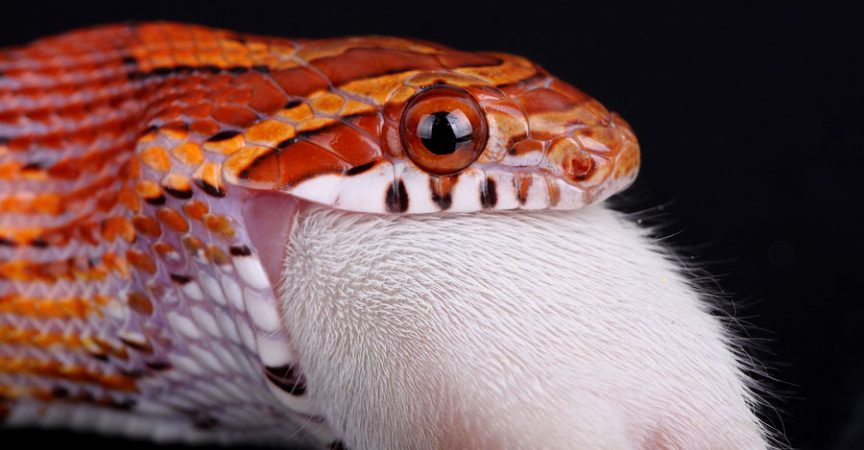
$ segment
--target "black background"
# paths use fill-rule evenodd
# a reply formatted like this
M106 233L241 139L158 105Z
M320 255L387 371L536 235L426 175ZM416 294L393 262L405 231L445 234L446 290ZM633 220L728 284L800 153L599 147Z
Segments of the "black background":
M771 374L761 378L772 393L762 414L796 448L864 448L864 320L860 283L864 242L861 223L864 101L861 15L838 6L766 4L737 7L726 4L709 7L574 3L558 7L546 1L520 0L519 5L473 6L463 2L425 1L385 6L360 1L346 6L328 2L236 0L222 4L178 2L108 2L86 6L74 2L3 5L0 45L20 44L37 37L87 25L126 20L167 19L194 22L262 34L309 37L378 33L424 38L467 50L498 50L527 56L595 97L630 121L642 145L644 164L637 184L618 202L629 212L651 208L652 223L661 225L661 236L693 262L702 263L717 277L712 286L728 295L724 309L734 312L744 325L755 355ZM0 432L0 442L22 439L30 445L117 445L120 441L73 434L24 430Z

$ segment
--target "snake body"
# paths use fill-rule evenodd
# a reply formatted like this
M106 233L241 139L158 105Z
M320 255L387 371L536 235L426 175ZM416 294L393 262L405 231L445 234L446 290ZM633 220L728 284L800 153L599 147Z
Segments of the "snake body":
M0 52L0 420L15 424L56 424L166 439L267 441L289 437L299 443L327 444L339 441L306 393L306 384L274 296L278 273L266 260L278 261L270 247L284 245L261 224L292 219L277 208L253 209L256 200L318 203L340 209L372 214L455 213L494 209L573 209L602 200L630 184L639 168L638 144L626 123L591 98L523 58L507 54L462 52L426 42L384 37L301 40L256 36L186 24L147 23L103 26L66 33ZM479 116L443 115L432 119L467 121L484 135L454 135L455 148L469 159L454 170L448 155L411 153L410 108L423 108L422 100L438 105L459 100L476 106Z

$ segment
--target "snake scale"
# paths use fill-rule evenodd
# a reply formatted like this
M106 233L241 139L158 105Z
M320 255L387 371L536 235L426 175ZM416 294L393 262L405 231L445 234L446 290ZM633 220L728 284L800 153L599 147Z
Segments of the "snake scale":
M143 23L101 26L71 32L0 52L0 422L67 426L168 440L203 441L271 441L280 439L338 448L341 444L306 393L307 386L275 299L281 257L266 223L291 220L280 214L280 201L311 202L361 214L466 213L482 210L575 209L604 199L632 183L639 166L639 147L628 125L596 101L524 58L508 54L458 51L430 42L384 37L357 37L317 40L265 37L178 23Z

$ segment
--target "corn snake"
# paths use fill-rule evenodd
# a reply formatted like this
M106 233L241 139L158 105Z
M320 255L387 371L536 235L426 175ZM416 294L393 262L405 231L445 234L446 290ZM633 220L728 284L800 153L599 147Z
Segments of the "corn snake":
M631 184L640 165L638 145L626 122L591 98L521 57L496 53L467 53L426 42L384 37L301 40L261 37L183 24L155 23L96 27L46 39L0 53L0 418L16 422L75 422L73 411L93 428L118 428L116 416L149 417L126 427L129 435L147 435L157 426L173 439L270 439L277 434L293 434L297 442L333 442L326 420L305 396L305 379L293 362L289 331L282 327L273 294L280 256L267 255L272 238L259 222L281 216L277 204L284 197L362 213L468 213L479 210L574 209L600 201Z

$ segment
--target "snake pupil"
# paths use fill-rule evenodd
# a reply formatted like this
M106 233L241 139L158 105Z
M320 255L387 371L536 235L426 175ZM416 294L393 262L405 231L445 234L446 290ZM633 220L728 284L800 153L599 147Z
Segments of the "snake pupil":
M473 130L470 122L462 111L457 110L451 112L441 111L426 115L419 121L417 133L425 147L431 152L437 155L445 155L454 153L461 144L471 141Z

